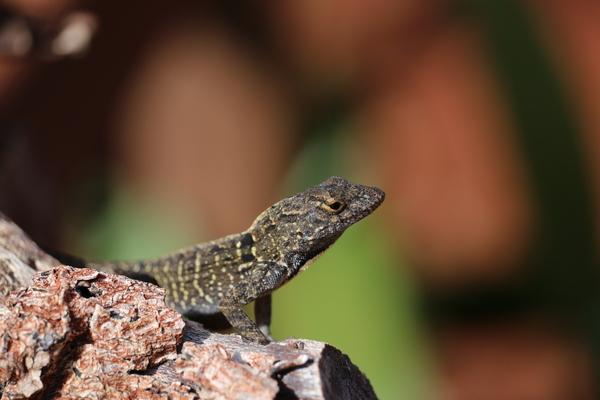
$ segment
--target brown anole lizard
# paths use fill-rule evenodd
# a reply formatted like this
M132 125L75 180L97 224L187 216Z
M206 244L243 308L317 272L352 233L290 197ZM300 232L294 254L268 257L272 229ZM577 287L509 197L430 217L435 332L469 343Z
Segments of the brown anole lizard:
M184 315L189 313L210 314L222 312L231 325L247 340L260 343L268 343L271 314L271 292L292 278L338 239L348 227L372 213L384 200L384 192L377 188L352 183L341 177L333 177L300 193L277 202L259 215L247 230L212 241L185 248L166 256L149 260L88 264L97 269L121 274L138 279L154 281L165 290L167 303ZM255 301L256 323L249 318L242 306Z

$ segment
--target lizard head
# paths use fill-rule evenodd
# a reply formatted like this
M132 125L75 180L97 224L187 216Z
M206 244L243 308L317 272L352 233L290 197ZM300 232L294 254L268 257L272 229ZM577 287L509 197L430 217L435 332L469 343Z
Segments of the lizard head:
M300 193L277 202L258 217L250 229L256 239L257 248L263 257L283 261L297 269L318 255L334 243L347 228L370 214L381 204L385 196L384 192L378 188L352 183L341 177L331 177L323 182Z

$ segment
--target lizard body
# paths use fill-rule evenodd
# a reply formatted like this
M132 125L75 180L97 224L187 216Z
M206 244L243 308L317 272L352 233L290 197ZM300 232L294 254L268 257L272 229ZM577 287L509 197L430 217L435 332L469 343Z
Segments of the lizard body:
M368 215L380 205L385 195L380 189L351 183L341 177L332 177L318 185L276 203L260 214L249 228L242 233L230 235L217 240L188 247L166 256L149 260L92 264L96 268L121 274L138 279L154 281L165 290L167 303L184 315L192 313L211 314L221 311L233 327L246 339L260 343L268 343L270 319L271 292L295 276L299 271L336 241L347 228ZM255 300L256 323L249 318L242 307Z

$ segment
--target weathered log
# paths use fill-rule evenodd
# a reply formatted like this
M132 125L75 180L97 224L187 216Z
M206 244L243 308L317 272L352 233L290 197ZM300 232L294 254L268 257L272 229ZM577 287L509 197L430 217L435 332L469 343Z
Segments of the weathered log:
M375 395L368 380L346 356L332 346L311 340L289 340L262 346L243 341L239 336L214 333L204 329L199 323L186 320L165 304L163 290L151 284L89 269L63 266L42 251L15 225L0 214L0 283L1 287L0 304L0 393L3 399L35 398L46 399L297 399L374 399Z
M7 295L10 291L27 286L31 281L34 273L40 271L44 271L59 264L58 261L41 250L20 228L1 213L0 214L0 296Z

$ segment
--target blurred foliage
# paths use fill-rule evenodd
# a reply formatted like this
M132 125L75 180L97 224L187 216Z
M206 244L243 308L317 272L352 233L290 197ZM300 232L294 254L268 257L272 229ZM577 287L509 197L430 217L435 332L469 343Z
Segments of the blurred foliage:
M547 51L536 29L535 21L523 5L515 1L496 0L487 2L468 1L472 15L484 28L498 76L509 100L518 129L518 136L529 175L537 211L537 241L528 260L528 272L525 290L535 293L536 300L567 323L576 323L578 331L588 338L597 365L600 358L600 327L597 316L599 271L597 263L590 169L585 156L583 137L573 105L569 100L569 94L561 82L560 71L556 62Z
M110 260L144 258L160 256L194 242L191 232L195 230L187 224L182 216L166 214L163 208L157 202L147 198L140 198L121 184L115 183L111 188L111 193L103 209L100 210L83 230L84 234L72 239L81 254L86 254L89 259Z
M594 231L592 213L592 200L583 152L582 136L578 130L576 119L566 93L560 82L556 65L542 46L533 24L523 5L514 1L496 0L487 2L471 2L472 17L483 24L498 77L511 106L518 129L518 138L520 142L538 212L538 240L530 261L538 279L540 274L544 276L544 285L552 297L557 295L570 300L597 277L597 270L594 264ZM575 260L580 273L573 274L571 266Z

